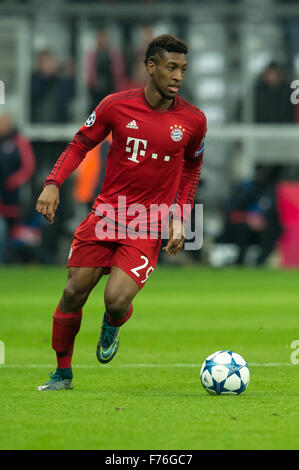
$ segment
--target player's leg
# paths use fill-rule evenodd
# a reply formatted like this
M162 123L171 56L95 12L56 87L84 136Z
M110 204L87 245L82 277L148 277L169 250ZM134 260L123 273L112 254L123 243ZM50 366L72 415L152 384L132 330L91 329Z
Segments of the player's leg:
M106 311L103 320L100 338L97 349L97 356L99 361L105 363L110 361L117 352L119 343L119 328L129 319L132 314L133 308L132 302L137 293L142 289L156 266L161 245L161 240L149 240L134 241L134 246L130 245L120 245L113 256L111 274L107 283L105 291L105 303Z
M119 332L120 326L124 324L131 317L133 310L132 302L140 289L139 285L125 272L115 265L111 268L111 272L106 286L104 295L105 307L106 310L103 318L100 338L97 347L97 358L102 363L110 362L117 352L119 344Z
M105 289L104 296L105 307L110 323L116 326L120 326L128 320L128 316L132 309L131 307L131 303L139 291L141 289L136 282L125 272L117 266L113 266Z
M104 268L98 267L68 267L68 278L61 298L53 317L53 325L52 344L53 348L56 352L57 358L57 364L59 369L67 369L71 367L71 363L75 338L80 328L82 315L82 309L90 293L104 273Z
M90 293L104 274L106 269L102 267L68 267L68 278L59 303L60 310L66 314L81 309L84 305Z
M57 368L55 374L52 374L50 381L37 389L42 390L49 390L72 389L72 373L71 364L74 346L75 338L80 329L82 314L82 309L91 291L98 282L104 273L104 268L98 267L69 267L67 281L61 298L53 316L52 347L56 351L57 363Z

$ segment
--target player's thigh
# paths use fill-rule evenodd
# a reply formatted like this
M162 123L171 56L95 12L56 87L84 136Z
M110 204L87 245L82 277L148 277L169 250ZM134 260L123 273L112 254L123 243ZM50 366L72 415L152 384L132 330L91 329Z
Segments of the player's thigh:
M106 308L113 310L124 310L129 307L130 304L137 294L140 289L138 285L128 274L114 264L111 269L110 275L105 289L104 298Z
M101 267L68 267L68 277L66 282L65 291L71 294L77 295L81 295L88 294L92 290L102 277L105 273L105 268Z

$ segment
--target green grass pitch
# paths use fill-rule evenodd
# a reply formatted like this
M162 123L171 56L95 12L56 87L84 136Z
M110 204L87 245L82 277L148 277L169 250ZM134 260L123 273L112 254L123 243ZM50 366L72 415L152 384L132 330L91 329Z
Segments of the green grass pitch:
M298 271L285 271L261 269L221 269L158 267L143 290L134 300L134 315L122 329L119 352L110 364L102 365L97 362L95 353L103 311L103 294L106 278L94 289L84 309L81 331L77 337L73 365L75 390L71 391L51 392L38 392L35 387L47 381L49 372L55 369L55 355L51 348L52 315L60 297L66 278L66 268L19 267L0 270L0 339L5 343L6 363L0 367L0 449L86 449L125 450L264 449L299 449L299 366L291 363L291 353L296 359L296 353L291 347L292 341L299 340L298 321L299 306L298 285ZM249 363L251 378L248 389L241 396L225 397L211 396L202 388L199 375L201 364L210 353L223 349L230 349L241 354Z

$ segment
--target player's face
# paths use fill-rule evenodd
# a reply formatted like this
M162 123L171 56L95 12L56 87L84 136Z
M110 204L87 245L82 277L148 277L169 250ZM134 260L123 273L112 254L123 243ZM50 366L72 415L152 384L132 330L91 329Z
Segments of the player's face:
M165 51L163 59L162 57L157 64L151 62L149 69L152 81L156 88L163 98L167 99L171 99L175 97L179 90L183 82L185 71L186 73L187 63L185 54L179 53L173 53Z

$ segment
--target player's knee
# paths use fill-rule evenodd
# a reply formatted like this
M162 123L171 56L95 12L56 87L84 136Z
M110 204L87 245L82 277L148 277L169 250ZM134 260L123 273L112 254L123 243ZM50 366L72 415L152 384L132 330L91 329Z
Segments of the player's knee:
M70 283L65 288L63 292L63 299L64 303L76 309L77 308L81 308L87 299L88 295L88 292L87 292L83 289L75 285Z
M114 318L118 318L124 316L127 312L129 308L131 300L127 294L123 293L115 293L111 292L109 293L105 293L104 299L105 303L106 312L112 317Z

